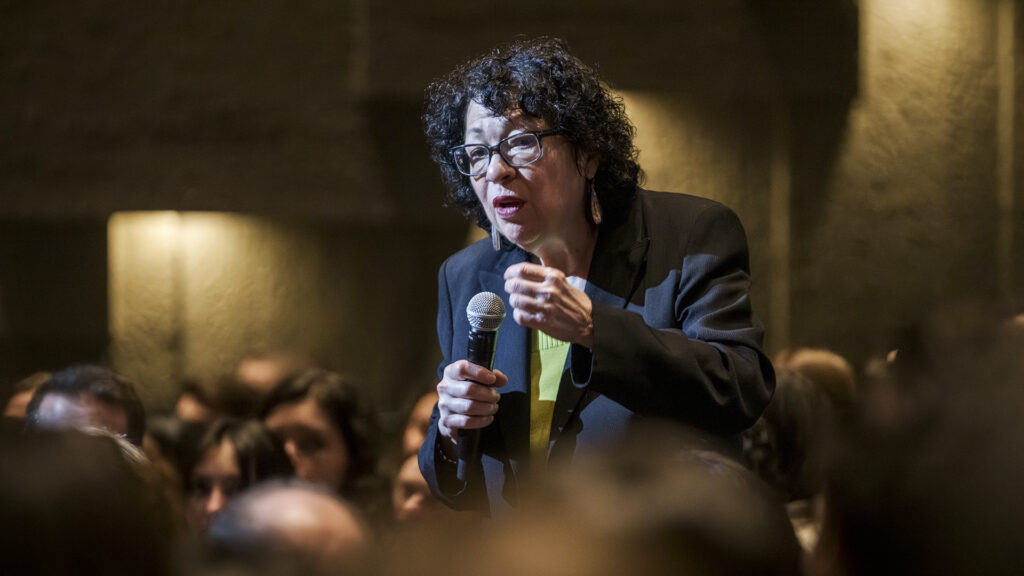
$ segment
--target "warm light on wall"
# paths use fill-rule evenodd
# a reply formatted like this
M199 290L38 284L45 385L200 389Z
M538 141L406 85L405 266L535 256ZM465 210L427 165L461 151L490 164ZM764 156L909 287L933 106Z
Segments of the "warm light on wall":
M111 227L134 231L133 241L137 243L136 249L144 251L162 251L173 249L178 245L182 221L181 215L175 211L155 211L153 212L127 212L117 213L112 216L110 223Z
M913 35L907 37L908 40L926 30L935 30L937 24L940 28L944 23L949 23L952 13L951 0L869 0L865 4L865 10L885 20L896 30L902 30Z
M701 155L701 150L695 144L699 138L692 119L688 117L688 111L681 100L670 96L644 92L630 92L620 91L615 94L622 98L628 116L637 130L634 143L640 151L639 161L645 173L645 187L669 191L683 191L692 176L688 169L692 167L685 159L695 159Z
M182 216L176 212L162 211L158 212L125 212L112 215L108 223L109 307L111 338L111 359L115 367L136 381L144 398L159 398L160 391L173 390L172 384L181 378L180 344L183 327L182 293L180 279Z
M314 235L303 226L282 223L263 217L231 213L195 212L120 212L111 217L108 226L109 240L111 355L114 366L142 384L149 402L159 405L169 402L183 377L213 377L228 372L239 357L254 350L279 346L316 351L339 329L330 322L346 293L338 281L331 281L324 267L324 253Z

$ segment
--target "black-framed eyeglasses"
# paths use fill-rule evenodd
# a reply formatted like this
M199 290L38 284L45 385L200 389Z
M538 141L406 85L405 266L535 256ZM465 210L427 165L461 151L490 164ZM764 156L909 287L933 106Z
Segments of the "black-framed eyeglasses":
M560 130L554 129L523 132L506 137L493 146L482 144L466 144L453 147L449 149L454 164L460 173L469 176L477 176L487 171L493 154L495 150L510 167L523 167L538 161L543 155L541 139L547 136L561 134Z

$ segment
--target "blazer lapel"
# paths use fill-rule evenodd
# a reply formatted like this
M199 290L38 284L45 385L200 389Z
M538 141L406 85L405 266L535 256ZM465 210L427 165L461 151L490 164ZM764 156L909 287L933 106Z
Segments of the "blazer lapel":
M631 208L617 226L607 226L600 229L588 276L585 292L592 301L625 309L642 280L649 242L643 222L642 209L638 197L631 204ZM589 350L579 346L573 346L568 358L556 401L550 434L549 455L553 445L567 429L573 416L577 418L587 389L585 385L578 386L573 382L568 370L574 354L591 354Z

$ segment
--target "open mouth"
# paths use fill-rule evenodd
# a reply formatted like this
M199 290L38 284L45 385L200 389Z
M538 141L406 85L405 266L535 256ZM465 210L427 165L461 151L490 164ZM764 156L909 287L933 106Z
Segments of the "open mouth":
M492 206L494 207L496 215L502 218L508 218L514 215L525 203L523 200L510 196L500 196L492 199Z

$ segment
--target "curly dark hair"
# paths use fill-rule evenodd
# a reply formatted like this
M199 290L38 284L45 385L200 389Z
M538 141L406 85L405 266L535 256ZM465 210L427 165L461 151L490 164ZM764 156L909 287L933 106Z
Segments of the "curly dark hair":
M497 115L507 115L513 111L546 121L550 128L558 129L574 145L577 158L591 154L600 161L593 184L605 214L613 218L632 197L642 176L637 160L638 152L633 143L635 130L625 113L621 99L614 97L595 71L570 53L566 42L558 38L541 37L533 39L520 39L464 63L430 85L426 91L423 121L433 160L439 165L447 188L445 204L457 207L468 217L474 216L481 227L489 231L491 225L470 184L469 178L458 172L451 159L450 148L464 143L465 118L469 103L474 100Z

